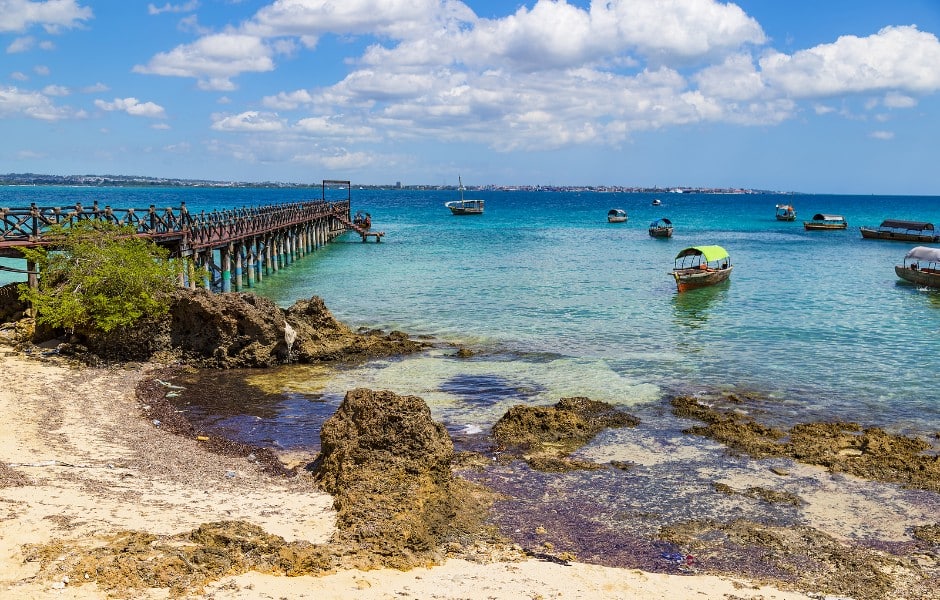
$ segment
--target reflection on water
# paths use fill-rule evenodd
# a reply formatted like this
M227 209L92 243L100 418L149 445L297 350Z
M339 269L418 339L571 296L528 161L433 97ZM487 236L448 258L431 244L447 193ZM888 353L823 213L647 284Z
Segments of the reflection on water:
M712 311L727 297L730 280L717 285L676 293L672 300L674 321L676 325L694 330L703 327L706 323Z

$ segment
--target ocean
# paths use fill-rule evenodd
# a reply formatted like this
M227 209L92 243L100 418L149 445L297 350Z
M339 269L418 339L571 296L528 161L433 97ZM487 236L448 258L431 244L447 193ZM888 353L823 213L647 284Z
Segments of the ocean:
M449 350L435 350L419 356L377 361L338 374L312 375L306 387L302 366L285 375L287 394L315 394L319 402L335 405L349 387L365 386L421 396L452 431L485 429L514 403L550 404L565 396L584 396L628 407L658 402L668 394L713 390L744 390L779 401L781 419L844 418L901 432L923 433L940 430L940 392L934 375L940 371L940 294L899 281L892 268L915 243L863 240L857 228L891 218L940 223L940 197L742 194L473 191L464 195L487 201L483 216L452 216L443 203L456 197L455 191L352 189L352 210L371 213L374 230L386 232L382 243L363 243L352 233L264 281L253 290L286 307L298 299L321 296L334 315L351 326L401 330L468 347L475 352L472 359L456 359ZM99 204L117 207L178 206L184 201L194 211L320 198L321 189L2 187L0 206ZM669 272L680 248L715 243L728 249L735 269L729 283L679 294ZM292 432L302 400L265 428L261 441L286 448L305 444L309 436ZM844 231L804 231L802 221L819 212L844 215L850 226ZM673 239L653 239L645 230L658 217L667 217L676 225ZM798 221L782 223L774 218L776 203L794 203ZM628 211L627 223L607 224L606 212L613 207ZM18 277L0 271L0 283Z

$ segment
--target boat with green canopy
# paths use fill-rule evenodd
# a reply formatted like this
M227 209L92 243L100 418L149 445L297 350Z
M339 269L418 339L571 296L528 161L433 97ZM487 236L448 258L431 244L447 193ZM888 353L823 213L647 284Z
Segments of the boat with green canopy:
M723 247L715 245L686 247L676 255L674 268L671 272L676 282L678 291L683 292L689 290L713 285L724 281L729 278L733 268L729 254Z

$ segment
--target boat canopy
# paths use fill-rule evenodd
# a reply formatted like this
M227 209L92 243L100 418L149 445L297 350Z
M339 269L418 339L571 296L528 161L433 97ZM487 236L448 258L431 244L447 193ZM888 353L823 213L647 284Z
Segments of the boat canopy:
M612 209L608 211L608 216L610 216L625 215L626 213L624 210L620 209Z
M650 227L655 227L672 226L671 221L667 218L661 218L651 222Z
M813 221L842 221L845 219L840 215L836 215L818 213L813 216Z
M718 261L723 259L728 258L729 254L723 247L714 245L708 246L699 246L686 248L680 251L676 256L677 259L687 256L701 255L708 262Z
M933 224L928 222L922 222L898 220L884 220L879 227L883 228L890 228L908 230L923 231L928 230L932 231L935 229Z
M935 248L922 246L918 246L910 250L905 256L905 260L915 260L929 262L940 262L940 248Z

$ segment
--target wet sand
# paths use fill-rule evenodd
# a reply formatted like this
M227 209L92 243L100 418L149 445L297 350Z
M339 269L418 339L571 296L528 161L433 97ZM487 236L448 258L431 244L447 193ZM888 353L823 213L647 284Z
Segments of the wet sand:
M147 533L166 543L206 523L233 521L248 523L288 542L328 544L336 529L331 496L319 491L304 470L291 479L269 474L257 457L220 455L209 451L204 440L167 433L135 394L135 389L148 372L149 365L107 369L80 369L31 359L9 352L0 359L0 594L16 598L108 598L109 591L56 571L56 563L71 563L76 548L91 548L127 530ZM814 588L789 585L787 590L757 582L769 579L725 572L722 576L688 570L666 573L556 559L547 551L544 556L529 556L514 550L482 546L476 551L464 549L461 558L447 558L440 564L408 570L343 570L325 575L293 577L255 571L219 578L189 596L221 599L262 598L659 598L684 599L701 598L787 600L825 597L825 581ZM802 497L820 528L851 537L851 524L882 505L887 507L885 528L900 540L911 541L911 525L929 525L929 517L904 515L905 505L885 503L888 492L879 497L867 497L868 486L853 479L831 484L839 488L829 497L823 484ZM767 468L757 468L722 479L732 492L746 493L749 488L771 487ZM628 460L637 465L650 464L681 451L681 440L666 454L638 435ZM899 559L889 567L926 579L936 576L936 554L922 553L909 559L925 561L921 569ZM715 538L705 525L679 524L671 533L677 541ZM110 590L111 595L142 598L166 598L172 594L168 586L136 590ZM36 556L35 548L61 542L62 556L52 556L45 564ZM799 467L790 472L801 477L827 477L819 467ZM518 506L534 523L544 515L544 507ZM554 534L550 526L532 530L544 547L545 533ZM314 457L284 455L283 460L300 465ZM618 461L627 457L591 456L588 450L581 458ZM846 493L855 486L857 491L848 503ZM936 590L937 586L921 585L915 589Z

